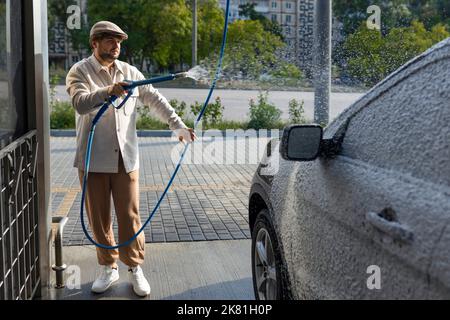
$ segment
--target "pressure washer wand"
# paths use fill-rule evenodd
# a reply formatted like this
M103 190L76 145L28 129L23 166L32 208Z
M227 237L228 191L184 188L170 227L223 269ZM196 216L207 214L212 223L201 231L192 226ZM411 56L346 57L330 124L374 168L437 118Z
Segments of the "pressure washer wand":
M137 87L145 85L157 83L162 82L169 81L180 78L184 78L188 77L188 72L180 72L180 73L165 75L167 76L161 76L143 80L135 81L130 81L128 85L122 87L129 92L128 93L125 98L119 106L113 106L117 109L120 109L128 100L133 93L133 90ZM101 107L99 111L94 118L93 123L95 126L102 116L106 111L110 105L114 103L118 98L117 96L111 96L105 104Z
M140 86L157 83L162 82L169 81L180 78L184 78L188 77L188 76L187 72L182 72L180 73L172 74L164 76L156 77L148 79L130 82L130 84L122 87L126 90L130 90Z

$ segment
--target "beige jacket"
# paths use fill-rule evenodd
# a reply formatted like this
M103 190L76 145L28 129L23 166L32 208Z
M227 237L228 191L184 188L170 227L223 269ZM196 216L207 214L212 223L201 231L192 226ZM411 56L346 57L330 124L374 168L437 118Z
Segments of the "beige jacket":
M136 120L137 116L136 105L138 99L145 105L149 106L162 121L168 123L171 130L181 129L187 127L168 102L152 85L137 87L133 94L125 105L119 110L110 106L97 124L91 153L90 172L105 172L118 173L119 152L122 152L126 173L139 169L139 153L136 129ZM76 63L69 72L66 79L66 89L71 98L72 104L76 111L77 149L74 164L79 169L84 170L86 148L92 121L101 106L108 98L107 86L125 80L141 80L145 78L137 68L121 61L116 60L114 68L111 75L107 67L103 67L93 55L88 58ZM115 102L117 106L123 99L119 99Z

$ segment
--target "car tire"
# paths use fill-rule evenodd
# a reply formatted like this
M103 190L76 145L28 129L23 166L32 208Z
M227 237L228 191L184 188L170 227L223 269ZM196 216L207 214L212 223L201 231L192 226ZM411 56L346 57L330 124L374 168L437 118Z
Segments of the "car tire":
M256 300L283 300L292 299L292 295L289 289L288 280L286 269L283 264L278 242L272 222L267 209L263 209L257 215L253 229L252 236L252 248L251 252L252 258L252 273L254 292ZM266 253L266 261L260 256L264 254L264 249Z

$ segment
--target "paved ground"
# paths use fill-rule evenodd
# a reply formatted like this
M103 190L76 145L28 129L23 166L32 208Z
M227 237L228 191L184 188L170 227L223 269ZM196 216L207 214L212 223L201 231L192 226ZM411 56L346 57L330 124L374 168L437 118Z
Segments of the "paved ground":
M51 299L84 300L125 299L180 300L254 300L251 272L250 240L235 240L228 241L169 243L146 244L146 258L142 267L152 289L151 295L145 298L140 298L135 295L127 278L127 268L119 262L120 280L103 294L93 294L90 290L93 282L96 277L96 270L95 266L96 255L94 246L73 246L64 248L64 261L69 267L66 272L66 288L57 290L51 290ZM77 275L79 275L80 284L78 288L73 286L77 284Z
M173 185L145 232L147 242L164 242L250 239L248 225L248 196L251 180L257 165L249 162L249 155L243 159L244 164L183 164ZM75 138L59 138L51 137L52 210L54 215L68 216L69 220L65 228L64 245L68 246L89 244L82 231L79 216L81 194L76 169L72 167L75 149ZM140 211L142 219L146 220L164 189L175 166L171 159L171 151L174 146L182 147L180 143L175 142L170 138L156 137L154 138L139 138L140 150ZM208 139L204 138L204 149L208 146ZM117 232L117 226L114 219L113 229ZM261 146L265 145L265 140L260 140Z
M216 89L211 99L212 103L216 97L220 97L224 106L224 119L229 120L242 120L247 118L247 114L249 110L249 99L257 100L259 90L230 90ZM289 115L288 110L288 104L291 99L304 100L305 115L307 119L313 119L314 92L286 91L269 91L269 100L277 106L282 112L282 119L288 119ZM204 102L209 91L205 89L162 88L158 90L168 99L176 99L179 101L185 101L189 105L194 103L195 101ZM330 119L334 119L341 112L362 95L361 93L336 93L332 92L330 102ZM63 86L56 86L57 91L56 98L63 100L70 100Z

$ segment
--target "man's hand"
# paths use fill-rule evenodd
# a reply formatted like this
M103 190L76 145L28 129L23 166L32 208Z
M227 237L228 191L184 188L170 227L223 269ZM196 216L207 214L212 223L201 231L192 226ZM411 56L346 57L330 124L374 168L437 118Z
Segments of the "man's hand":
M184 129L176 129L175 132L180 142L184 142L187 143L192 142L197 139L197 137L194 131L195 130L191 128L188 128Z
M108 87L108 95L111 96L115 96L120 97L128 92L122 87L130 84L126 82L118 82Z

